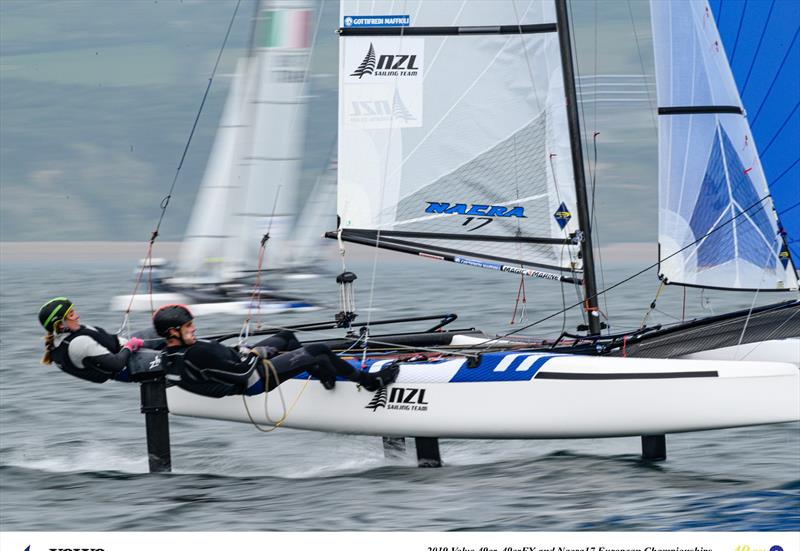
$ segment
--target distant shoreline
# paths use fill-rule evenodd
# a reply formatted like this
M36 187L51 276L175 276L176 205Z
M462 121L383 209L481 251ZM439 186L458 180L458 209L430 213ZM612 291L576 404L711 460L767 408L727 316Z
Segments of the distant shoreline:
M64 261L137 261L146 255L148 244L144 242L84 241L74 242L36 241L30 242L14 241L0 242L0 262ZM605 263L654 263L657 259L657 247L655 243L616 243L600 248L598 257ZM179 252L181 242L157 242L154 246L153 257L175 260ZM359 260L373 258L374 251L366 247L353 245L347 245L348 258ZM399 259L405 258L412 259L411 255L392 253L386 258ZM335 245L330 248L331 259L338 256ZM381 251L381 257L388 253Z

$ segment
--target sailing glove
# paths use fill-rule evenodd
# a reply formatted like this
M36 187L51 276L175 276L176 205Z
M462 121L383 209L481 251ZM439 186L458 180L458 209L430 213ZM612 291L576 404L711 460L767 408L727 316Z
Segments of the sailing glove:
M123 347L124 348L130 350L131 352L135 352L139 350L143 346L144 342L142 339L135 337L131 337Z

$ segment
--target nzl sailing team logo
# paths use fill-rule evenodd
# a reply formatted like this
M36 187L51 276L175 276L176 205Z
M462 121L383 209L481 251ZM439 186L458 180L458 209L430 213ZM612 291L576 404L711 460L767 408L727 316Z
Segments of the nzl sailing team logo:
M395 91L391 102L385 99L374 99L354 100L350 101L351 107L349 114L349 121L357 123L386 123L395 120L404 123L411 123L417 121L417 118L405 104L402 99L398 90Z
M358 66L349 76L360 79L369 75L376 77L390 76L393 77L415 77L420 75L421 71L421 61L418 54L414 53L377 54L372 41L362 61Z
M371 409L376 412L378 408L384 408L390 410L419 411L427 411L429 403L426 399L426 389L397 387L396 385L389 388L380 388L375 394L365 409Z

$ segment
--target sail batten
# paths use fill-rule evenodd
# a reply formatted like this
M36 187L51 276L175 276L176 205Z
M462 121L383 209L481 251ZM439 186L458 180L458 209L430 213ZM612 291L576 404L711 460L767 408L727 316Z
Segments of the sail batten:
M557 32L557 27L555 23L539 23L541 24L518 25L472 26L413 27L382 27L376 28L362 27L346 27L340 28L338 32L344 36L396 36L400 35L411 36L442 36L472 34L531 34Z
M659 226L660 276L670 283L721 289L746 290L797 290L797 279L782 251L785 247L759 156L726 54L706 0L676 1L651 1L651 11L656 61L656 77L659 108Z
M711 105L705 106L681 106L659 107L658 112L659 115L676 115L699 114L714 114L729 113L743 115L744 113L741 107L737 106L731 106L721 105L717 106Z

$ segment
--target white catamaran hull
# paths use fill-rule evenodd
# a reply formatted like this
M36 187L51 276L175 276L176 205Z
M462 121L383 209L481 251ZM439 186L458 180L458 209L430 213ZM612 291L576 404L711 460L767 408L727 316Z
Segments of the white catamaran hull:
M464 438L580 438L649 435L716 429L800 420L800 369L790 364L762 362L736 362L593 357L526 353L484 353L479 365L471 369L463 358L433 362L402 364L397 382L373 394L351 382L339 381L333 391L325 390L317 381L304 378L289 380L280 386L288 413L281 426L301 429L381 436L418 436ZM174 414L217 419L271 425L282 417L285 409L278 391L250 397L234 396L217 399L198 396L174 387L168 390L169 409ZM385 361L377 361L369 369L378 370Z
M800 338L788 338L784 339L755 342L692 353L684 357L690 359L721 360L757 361L781 362L792 363L800 368Z

